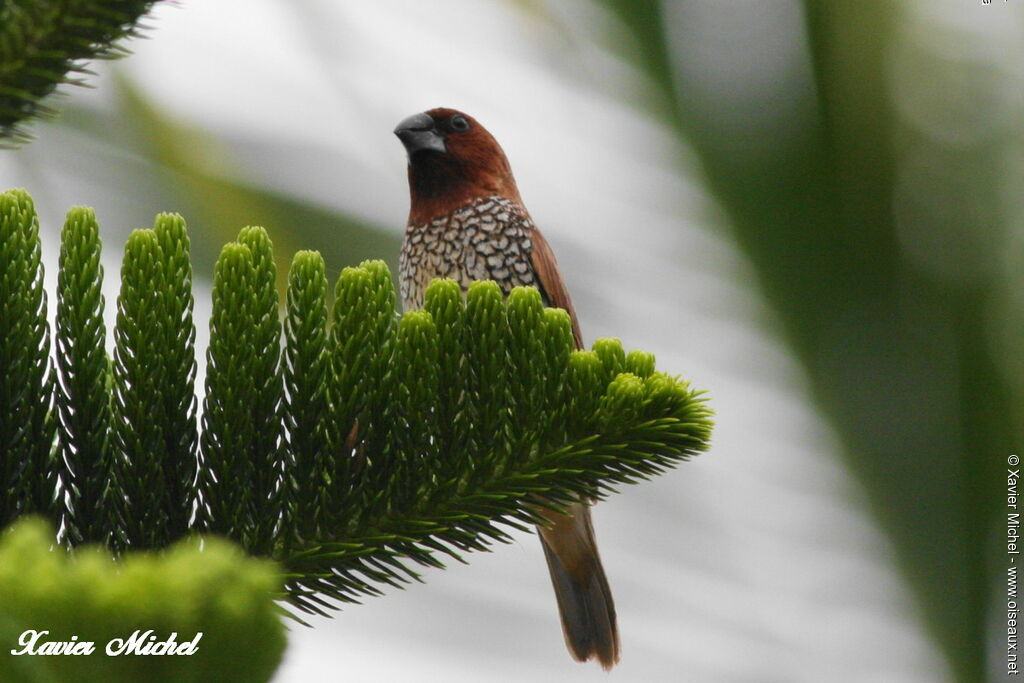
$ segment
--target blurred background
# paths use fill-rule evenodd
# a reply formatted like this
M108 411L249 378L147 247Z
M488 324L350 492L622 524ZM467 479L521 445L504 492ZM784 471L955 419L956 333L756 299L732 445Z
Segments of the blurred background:
M1005 466L1024 436L1024 153L1024 4L1010 0L770 0L463 0L366 2L224 0L160 3L126 60L95 65L94 90L73 89L56 102L61 117L33 127L35 142L0 154L0 188L26 187L40 205L51 288L63 215L74 204L96 207L105 243L107 313L112 319L121 246L131 229L149 226L158 210L184 214L193 238L200 348L205 344L211 269L219 247L249 223L270 229L282 276L295 249L320 249L332 277L366 257L384 258L395 268L408 205L404 151L390 131L404 116L439 105L464 109L484 123L505 147L527 205L558 255L588 342L605 335L657 354L659 367L709 390L718 419L711 452L650 483L626 489L594 511L598 537L619 613L624 659L612 675L617 681L977 681L1005 674ZM278 681L584 681L604 678L596 665L575 665L566 654L539 542L523 536L416 585L293 630Z

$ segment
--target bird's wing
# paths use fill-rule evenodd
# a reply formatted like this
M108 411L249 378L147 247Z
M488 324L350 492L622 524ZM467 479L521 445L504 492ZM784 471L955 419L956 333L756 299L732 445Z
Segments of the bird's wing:
M561 275L554 255L548 243L539 230L535 228L532 233L532 244L531 261L542 295L546 297L549 305L564 309L570 316L576 348L580 349L584 348L581 332L575 311L567 289Z

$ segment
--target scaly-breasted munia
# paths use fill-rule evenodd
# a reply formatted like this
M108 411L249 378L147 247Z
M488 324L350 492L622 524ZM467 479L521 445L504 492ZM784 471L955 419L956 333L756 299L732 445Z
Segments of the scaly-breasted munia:
M400 259L400 292L405 310L422 308L425 288L433 278L452 278L465 288L477 280L494 280L507 295L516 286L535 286L548 305L562 308L570 314L576 347L582 348L581 334L572 303L550 247L532 221L522 201L505 154L493 136L472 117L451 109L437 108L405 118L394 131L407 149L411 208ZM581 502L573 504L565 515L550 513L551 527L538 529L558 603L566 645L574 658L583 662L595 656L605 670L612 667L619 658L619 643L613 599L599 558L588 504Z

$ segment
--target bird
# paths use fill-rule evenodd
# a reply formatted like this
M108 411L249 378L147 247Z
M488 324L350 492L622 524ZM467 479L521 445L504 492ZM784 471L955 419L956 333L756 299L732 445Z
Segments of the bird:
M405 311L423 308L425 289L433 278L452 278L466 291L473 281L493 280L507 296L515 286L536 286L546 305L564 309L569 314L576 349L584 348L576 313L550 245L535 225L522 200L507 157L496 139L473 117L451 108L436 108L404 118L393 131L407 152L410 210L399 261L399 291ZM599 555L588 502L580 500L565 508L566 514L545 512L549 525L537 527L555 593L565 642L571 656L582 663L594 658L607 671L619 661L620 645L614 601Z

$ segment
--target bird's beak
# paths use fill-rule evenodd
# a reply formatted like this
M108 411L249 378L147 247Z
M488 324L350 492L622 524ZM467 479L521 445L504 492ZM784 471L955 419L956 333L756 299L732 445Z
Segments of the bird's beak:
M447 151L444 140L437 128L432 117L425 113L418 113L407 118L400 122L393 132L399 138L405 147L410 160L415 153L431 150L443 153Z

